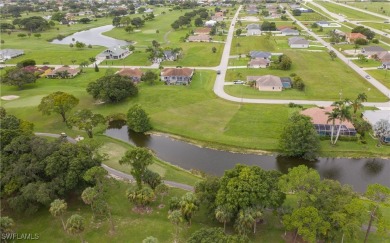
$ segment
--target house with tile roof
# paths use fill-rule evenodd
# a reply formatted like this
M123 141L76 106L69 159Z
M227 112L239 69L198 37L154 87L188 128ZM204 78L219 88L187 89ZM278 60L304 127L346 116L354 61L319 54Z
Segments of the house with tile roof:
M134 83L139 83L141 80L141 76L142 78L143 72L138 68L124 68L115 73L121 76L127 77L131 78Z
M53 70L46 74L46 77L49 78L73 78L79 74L80 72L80 70L78 69L74 69L67 66L64 66Z
M300 112L300 114L305 115L311 118L311 122L312 122L318 134L322 136L329 136L331 135L332 127L332 122L328 122L328 117L327 113L332 111L335 108L331 106L329 107L315 107L306 109ZM356 131L355 127L353 125L350 121L343 121L341 125L340 135L343 136L355 136L357 132ZM333 131L336 133L339 127L340 121L339 119L335 119L335 127L333 127Z
M163 81L167 84L169 85L173 84L178 85L187 85L191 83L192 77L194 73L194 69L188 68L164 68L161 72L161 81Z
M378 57L380 55L384 55L381 53L384 53L389 52L383 48L379 46L366 46L368 47L364 47L361 49L361 53L365 55L370 58Z
M259 58L254 58L256 59L251 59L248 63L248 67L251 68L265 68L269 67L270 63L271 62L267 59Z
M247 76L247 82L255 81L254 82L254 87L258 89L260 91L279 91L279 92L283 90L283 85L281 80L280 77L279 77L272 75L266 75L262 76Z
M309 46L309 40L308 42L305 38L301 37L292 37L288 39L288 45L292 48L308 48Z
M346 36L346 41L351 44L352 43L353 43L358 39L363 39L367 40L367 37L364 35L360 33L347 33Z

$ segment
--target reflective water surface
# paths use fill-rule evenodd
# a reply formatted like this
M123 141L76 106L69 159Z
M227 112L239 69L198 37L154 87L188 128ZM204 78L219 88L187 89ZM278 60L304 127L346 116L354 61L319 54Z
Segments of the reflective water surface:
M65 44L69 45L71 43L75 44L76 42L77 41L85 43L87 45L91 44L92 45L98 45L108 47L129 45L130 43L122 40L118 40L107 36L102 35L103 32L107 32L115 27L111 25L105 25L107 26L103 26L95 28L94 28L84 31L77 32L72 35L68 36L61 40L56 39L51 42L51 43L56 44Z
M285 158L277 156L235 153L227 151L222 151L199 147L186 142L173 139L167 136L155 135L146 135L129 131L123 122L112 122L104 134L130 143L134 145L151 149L160 159L188 170L193 169L203 171L209 174L221 176L225 170L232 168L238 163L249 165L256 165L266 170L277 170L287 174L289 168L304 164L311 168L316 169L320 174L322 178L327 178L337 180L344 184L348 184L353 186L354 190L360 192L364 192L368 184L377 183L390 186L390 160L373 158L356 159L340 158L321 158L315 162L310 162L297 159Z

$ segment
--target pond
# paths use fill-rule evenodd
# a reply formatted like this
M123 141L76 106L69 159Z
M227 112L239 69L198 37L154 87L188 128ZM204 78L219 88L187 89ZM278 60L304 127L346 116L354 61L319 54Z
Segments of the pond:
M303 164L318 171L322 178L327 178L337 180L344 184L348 184L353 186L354 190L360 192L364 192L368 184L378 183L390 187L390 160L375 158L352 159L344 158L320 158L317 162L312 162L296 159L277 157L279 156L236 153L227 151L222 151L199 147L189 143L173 139L168 136L162 135L146 135L129 131L123 123L110 123L111 126L104 132L108 136L119 139L140 147L146 147L153 151L157 157L165 161L188 170L192 169L202 171L213 175L222 176L225 170L233 168L238 163L252 166L256 165L266 170L277 170L287 174L289 168Z
M131 44L130 42L125 41L116 39L106 36L102 35L103 32L106 32L111 30L115 27L112 25L105 25L107 26L103 26L95 28L94 28L84 31L77 32L72 35L68 36L61 40L56 39L51 42L51 43L56 44L64 44L68 45L71 43L75 44L76 42L77 41L85 43L87 45L91 44L92 45L98 45L106 47L121 46L125 46Z

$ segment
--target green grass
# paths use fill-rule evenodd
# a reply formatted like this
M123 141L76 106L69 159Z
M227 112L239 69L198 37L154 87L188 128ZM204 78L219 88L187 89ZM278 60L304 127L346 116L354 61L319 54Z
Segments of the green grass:
M330 11L334 13L346 15L349 20L365 20L378 21L382 21L385 19L376 16L365 13L355 10L339 5L331 3L321 1L317 1L317 3L328 9Z
M369 1L371 2L352 2L347 4L352 7L358 8L376 13L378 13L384 15L389 15L385 13L383 13L383 10L387 10L390 9L390 2L373 2ZM383 9L381 9L382 7Z
M284 51L292 60L293 65L291 70L287 71L266 69L228 69L226 79L228 81L237 79L240 72L245 81L247 76L259 76L269 74L279 76L288 77L291 73L295 73L301 77L306 85L305 92L294 90L287 90L280 92L275 92L259 91L247 86L225 86L225 91L234 96L240 97L253 98L291 99L324 100L335 100L339 99L340 90L343 90L343 97L353 98L357 93L366 92L370 87L369 101L386 101L386 97L382 94L338 59L331 61L328 54L324 52L309 53L307 51L293 50L289 51ZM321 69L315 68L320 66Z
M376 67L381 66L381 62L377 61L373 59L368 59L365 61L357 60L353 60L351 61L360 67Z
M386 70L382 69L383 70L367 70L366 72L370 74L370 75L376 79L388 88L390 89L390 70Z
M126 151L133 148L133 146L121 141L116 140L112 138L102 135L101 135L94 138L103 144L99 151L100 152L105 154L109 157L103 163L110 167L128 174L130 174L131 166L127 165L120 165L119 161L124 155ZM201 178L194 175L189 172L165 162L162 161L155 157L153 164L149 166L149 169L159 174L164 180L168 180L194 186L196 182L200 180Z
M218 148L241 151L245 149L252 149L274 151L278 151L278 141L284 125L293 110L284 105L262 105L233 103L217 98L212 90L216 74L212 71L197 71L190 86L167 86L160 82L153 86L141 83L139 87L140 91L138 96L116 104L106 104L96 105L94 100L86 93L85 88L90 81L95 80L104 74L104 68L98 74L91 69L87 69L85 73L73 79L64 80L54 79L39 79L36 84L27 85L21 92L14 87L1 85L1 95L17 95L21 98L10 101L1 101L1 105L5 107L9 113L34 123L36 132L49 132L56 133L65 132L73 137L80 135L87 137L83 132L69 129L62 123L59 115L43 116L37 109L41 97L59 90L73 94L81 100L76 109L87 108L104 115L115 113L126 113L129 107L136 103L140 103L150 116L154 130L176 135L202 145ZM316 92L319 97L328 95L326 100L338 100L340 88L344 88L351 82L350 89L343 89L344 97L354 97L357 93L368 90L365 82L349 78L354 76L340 77L338 68L343 67L336 61L332 62L327 60L326 62L332 64L331 68L335 70L335 74L330 77L328 73L311 70L310 65L302 67L303 73L294 70L287 72L287 77L291 72L295 72L303 78L309 88L306 92L312 95ZM367 149L352 143L341 143L337 153L334 153L330 156L342 156L345 151L351 151L352 146L356 152L354 156L367 154ZM337 77L344 83L339 87L334 84L323 86L335 90L324 92L321 84L315 84L317 80L323 80L327 77L326 85ZM369 101L384 100L383 96L379 96L375 99L376 90L372 88L368 94ZM382 152L378 150L378 155L389 154L389 148L385 148ZM304 59L297 50L297 54L289 55L293 58ZM330 153L335 149L331 147L323 149L323 153ZM269 70L258 70L252 69L247 72L269 72ZM374 143L368 150L374 154L376 149ZM316 63L316 59L308 59L308 63ZM312 82L306 75L315 75ZM234 73L229 70L227 78ZM247 88L248 92L254 92L254 90ZM167 178L176 176L167 174ZM327 59L323 57L319 56L318 59ZM241 91L237 89L238 97ZM342 69L341 74L347 71ZM239 71L247 71L246 68ZM235 86L230 88L240 88Z
M301 16L295 16L296 19L300 21L314 21L329 20L329 19L318 13L302 13Z
M68 209L64 216L65 220L73 214L78 214L85 218L85 229L82 235L84 239L89 242L140 242L148 236L154 236L162 243L168 243L173 242L173 238L174 226L168 221L168 203L170 198L174 196L181 197L185 192L179 189L171 188L169 193L162 202L165 206L162 208L157 208L160 203L160 197L149 206L152 210L150 214L140 214L132 211L133 205L125 198L125 193L130 184L120 181L111 181L108 187L108 202L111 207L112 214L116 231L114 235L109 234L109 225L107 220L93 218L93 215L89 206L85 205L79 197L75 195L65 199L68 204ZM8 210L3 210L2 214L12 217L15 221L15 232L20 233L26 233L39 234L39 241L46 242L52 242L67 243L80 242L80 237L69 235L63 230L60 219L51 216L47 208L43 208L31 216L17 214ZM277 216L270 211L266 210L264 214L265 223L258 224L256 234L249 234L251 242L263 242L278 243L285 242L282 238L285 232L283 226ZM179 238L179 242L185 242L196 231L203 227L223 227L222 224L212 220L213 217L207 212L205 207L201 205L200 210L195 213L192 219L192 224L190 227L184 222L180 224ZM368 242L380 242L387 239L382 238L377 234L373 232L369 235ZM288 194L284 205L296 206L296 197ZM385 218L389 216L390 210L388 206L382 205L381 210ZM226 229L229 234L235 233L231 224L229 222ZM359 240L364 238L364 232L360 231L358 238Z

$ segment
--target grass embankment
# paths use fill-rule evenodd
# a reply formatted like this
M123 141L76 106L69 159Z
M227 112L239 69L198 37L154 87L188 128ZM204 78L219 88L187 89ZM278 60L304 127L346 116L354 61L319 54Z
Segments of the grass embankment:
M35 131L57 133L64 132L74 137L79 134L85 136L84 132L69 129L62 123L59 115L44 116L38 111L37 107L42 97L59 90L70 93L79 98L80 102L76 109L87 108L104 115L115 113L126 113L129 107L136 103L141 104L151 117L152 124L155 130L180 136L205 146L234 150L251 149L273 151L278 151L278 141L288 117L295 110L282 105L239 104L218 99L212 91L216 73L212 71L197 71L190 86L170 86L164 85L160 82L153 86L141 83L138 97L125 100L117 104L104 104L96 105L91 96L86 93L85 88L90 81L95 80L104 74L104 68L98 74L91 69L87 69L85 73L73 79L62 80L58 79L39 79L36 84L26 85L25 89L20 91L15 87L1 85L1 95L17 95L21 98L10 101L1 101L2 106L6 108L8 112L35 124ZM367 147L351 142L338 143L337 151L332 155L333 147L323 146L323 154L340 157L345 156L344 152L357 151L350 156L366 156L372 154L383 156L390 154L390 147L379 149L375 147L374 142ZM358 92L354 93L343 90L343 97L354 97ZM374 88L368 93L369 101L373 100ZM329 95L329 100L338 100L338 89L334 99ZM324 94L323 90L319 89L319 93ZM231 88L247 88L235 86ZM324 145L328 142L323 140Z
M102 220L94 219L90 207L84 204L79 197L74 196L66 199L69 208L64 216L65 220L73 214L79 214L85 218L85 229L82 237L89 242L140 242L148 236L154 236L162 243L174 242L174 227L167 218L168 214L168 205L169 199L173 196L181 197L185 192L183 190L171 188L169 194L163 199L164 208L157 208L160 203L160 198L151 204L152 212L149 214L137 214L132 211L132 206L127 200L125 196L126 189L130 186L127 182L118 181L110 184L108 189L109 197L109 205L111 206L116 232L113 236L109 234L109 225L107 220ZM52 217L46 207L35 214L30 216L16 214L11 212L3 211L3 214L11 216L15 221L16 226L15 231L19 233L35 233L39 234L39 240L43 242L62 242L67 243L80 242L80 238L66 234L62 228L60 220ZM252 242L262 242L279 243L283 242L284 228L277 216L266 210L264 213L265 223L258 224L256 234L249 235ZM203 227L224 227L213 219L213 216L208 213L205 208L201 206L199 211L193 216L191 228L184 222L180 225L179 242L185 242L193 232ZM373 232L369 235L368 242L380 242L389 238L383 238ZM296 206L296 198L292 195L288 195L284 205ZM381 211L386 219L390 217L390 207L382 206ZM233 228L231 224L227 224L227 231L229 234L233 233ZM362 230L359 235L359 240L364 240L364 233ZM368 222L368 213L365 218Z

